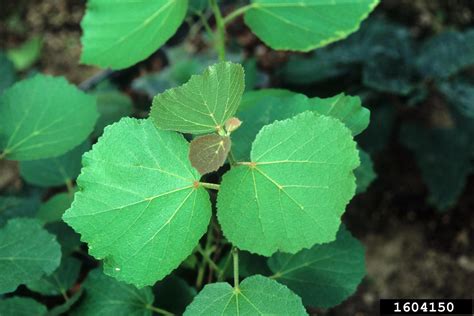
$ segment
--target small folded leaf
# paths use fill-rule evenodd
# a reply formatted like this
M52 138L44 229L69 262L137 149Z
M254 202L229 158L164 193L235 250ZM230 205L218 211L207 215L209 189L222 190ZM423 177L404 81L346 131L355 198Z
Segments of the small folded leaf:
M33 160L59 156L76 147L84 141L92 131L98 116L95 98L86 94L68 83L64 78L36 75L35 77L21 81L10 88L0 96L0 148L7 159L18 160Z
M98 259L104 259L104 267L105 273L125 282L141 287L153 284L167 275L189 256L206 230L211 216L211 205L206 189L198 185L200 176L188 160L189 143L178 133L157 129L150 120L140 120L129 118L124 119L106 128L104 134L89 152L84 155L82 172L77 181L80 190L76 193L72 207L63 214L64 221L82 235L82 241L87 242L89 246L89 253Z
M191 141L190 145L189 158L192 166L202 175L218 170L225 162L231 146L230 137L213 134L202 136L196 138Z
M39 221L32 219L11 219L0 231L0 271L6 272L0 274L0 294L14 291L19 285L34 281L39 279L45 275L49 275L59 266L61 255L60 247L56 240L55 236L43 229Z
M84 34L81 40L83 47L81 58L82 63L97 65L106 68L120 69L128 67L148 57L167 41L176 31L184 19L188 5L188 0L155 0L151 2L147 0L124 1L120 0L89 0L86 13L81 23Z
M335 239L340 223L340 218L346 206L355 193L355 178L352 171L359 165L358 153L350 132L339 120L310 112L304 112L291 119L275 122L262 128L252 145L251 162L233 168L224 175L218 195L217 214L225 237L237 247L255 253L268 256L278 251L294 253L317 243L329 242Z
M361 21L365 19L377 4L379 0L334 0L330 1L310 0L291 1L273 0L252 0L250 9L244 15L245 22L260 39L273 49L283 50L309 51L346 37L358 29Z
M374 170L373 163L371 158L369 154L359 148L359 156L361 163L358 168L354 170L354 174L356 178L356 182L357 186L356 192L357 194L365 192L370 185L375 179L377 176Z
M41 187L60 186L70 183L76 179L80 172L81 166L81 161L83 153L89 150L91 146L90 142L87 139L87 141L78 146L65 154L57 157L51 158L20 162L20 174L27 182Z
M36 215L36 217L45 223L57 222L61 221L62 216L65 211L70 207L74 197L72 193L64 192L66 193L60 193L55 195L45 202L41 206Z
M349 233L342 225L335 241L330 243L314 246L310 249L305 249L293 255L284 253L275 253L268 261L270 268L274 273L274 279L286 285L303 299L303 304L319 308L327 308L335 306L354 293L366 273L365 264L365 252L362 244Z
M173 130L185 133L201 134L214 132L222 130L226 121L234 115L239 105L244 89L244 72L241 65L229 62L222 62L209 67L202 75L192 76L190 80L185 84L179 87L168 90L154 98L150 116L158 127L168 130Z
M147 307L152 305L154 299L153 294L150 288L137 289L133 286L125 284L103 274L99 269L92 270L83 284L85 292L84 297L73 312L72 315L85 316L108 315L152 316L152 311Z
M80 261L72 257L65 257L62 261L58 269L50 275L34 281L27 283L27 287L31 290L40 293L44 295L61 295L65 296L67 291L74 285L79 275L80 268L81 264Z
M13 297L9 298L0 300L0 315L4 315L6 316L10 315L21 316L44 316L47 312L47 308L42 304L30 298L22 297Z
M273 280L259 275L257 275L244 279L241 283L239 289L235 289L227 283L220 283L208 284L204 288L195 298L191 305L189 305L184 314L185 316L210 315L224 315L228 316L237 315L275 315L288 316L307 315L300 298L286 287Z

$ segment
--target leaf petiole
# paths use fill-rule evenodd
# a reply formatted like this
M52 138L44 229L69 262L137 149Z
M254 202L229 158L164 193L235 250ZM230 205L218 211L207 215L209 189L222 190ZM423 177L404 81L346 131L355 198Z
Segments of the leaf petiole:
M198 183L203 186L205 188L214 190L218 190L220 189L220 185L212 183L200 182Z
M235 246L232 250L233 261L234 275L234 289L238 291L239 289L239 263L238 250Z
M163 309L156 307L152 305L146 305L146 309L150 310L161 315L170 316L174 316L175 314L169 312Z
M250 9L256 5L252 4L249 4L235 10L226 16L223 21L224 21L224 24L227 24L239 16L243 14Z

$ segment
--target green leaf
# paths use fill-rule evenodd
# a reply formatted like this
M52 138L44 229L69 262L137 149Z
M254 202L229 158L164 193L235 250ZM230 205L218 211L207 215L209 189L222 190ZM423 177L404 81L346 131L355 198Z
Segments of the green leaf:
M65 315L72 307L74 305L78 302L81 297L83 292L83 288L81 288L71 296L63 304L59 305L56 306L49 310L46 316L54 316Z
M11 49L7 51L7 55L14 65L16 69L20 71L25 70L32 66L38 60L40 56L43 43L41 38L35 36L28 40L19 47Z
M181 24L187 11L188 0L157 0L152 3L146 0L128 1L115 0L111 1L103 0L89 0L86 13L81 23L84 34L81 40L83 47L81 62L116 69L126 68L148 57L167 41L176 31Z
M189 159L193 167L202 175L218 170L225 162L231 146L230 137L213 134L198 137L192 140L190 144Z
M274 279L286 285L303 299L303 304L319 308L328 308L337 305L354 293L366 273L365 264L365 253L363 245L348 232L342 225L336 240L328 244L316 245L309 249L305 249L293 255L284 253L277 253L268 260L269 267L274 273Z
M261 90L256 93L252 92L249 100L244 93L245 106L236 114L243 122L243 126L232 134L232 148L234 156L238 160L248 160L249 158L251 144L258 132L262 127L275 121L290 118L299 113L309 110L339 119L349 127L354 135L361 133L369 124L370 114L369 110L361 106L361 102L359 98L340 94L330 98L308 98L301 94L282 94L280 98L267 90ZM258 93L262 97L257 97Z
M50 275L34 281L27 283L27 287L31 290L40 293L44 295L61 295L65 296L67 291L74 285L79 275L81 265L80 261L72 257L65 257L62 261L58 269Z
M9 272L0 274L0 293L5 293L14 291L20 284L24 284L38 279L53 272L59 266L61 255L60 247L54 236L45 231L37 220L31 219L11 219L0 231L0 270Z
M146 308L153 304L153 295L150 288L137 289L133 286L125 284L105 275L98 269L90 272L82 287L85 289L85 294L78 307L73 311L73 315L83 316L110 315L122 315L139 316L152 315L152 311Z
M63 255L68 255L75 251L80 249L81 242L80 237L73 229L61 221L62 222L54 222L45 224L45 229L49 232L55 235L57 240L61 246L61 251Z
M10 88L0 97L0 148L7 159L20 160L30 160L48 158L61 155L82 143L92 131L97 118L97 112L94 98L87 95L68 83L64 78L36 75L35 77L21 81Z
M218 218L226 238L240 249L267 256L271 255L278 250L293 253L318 243L330 242L335 239L340 223L340 218L355 192L355 178L352 172L359 164L358 153L350 132L339 120L309 112L304 112L291 119L275 122L262 128L252 145L251 162L240 165L226 173L223 177L218 196Z
M390 104L381 104L375 108L371 108L371 122L368 128L364 132L364 133L358 136L357 141L366 151L372 155L383 150L387 145L391 136L396 117L396 109Z
M277 89L271 88L269 89L264 89L253 91L248 91L243 94L240 106L239 107L239 112L246 110L251 107L252 107L263 99L267 97L283 98L298 95L298 93L289 90L283 89Z
M37 198L27 197L5 196L0 196L0 227L3 227L8 220L13 218L24 217L34 217L39 207L41 201Z
M457 73L467 66L474 65L474 48L472 44L474 41L474 28L463 33L452 31L445 32L429 39L421 46L420 51L421 53L416 61L419 70L423 75L441 78L447 78Z
M62 216L65 211L70 207L73 200L73 194L66 192L64 193L58 193L42 204L36 216L40 220L45 223L57 222L61 221Z
M65 154L60 156L51 158L20 162L20 174L28 183L42 187L61 186L69 184L76 179L80 172L81 166L81 160L83 153L89 150L91 146L90 142L86 141Z
M0 300L0 315L4 315L6 316L10 315L21 316L41 316L46 315L47 311L46 307L35 300L30 298L22 297L13 297L9 298Z
M105 127L113 123L119 121L123 117L130 116L133 112L133 105L131 99L126 95L117 91L106 91L97 93L97 105L99 113L99 117L93 133L93 137L97 138L102 134Z
M211 207L208 194L204 188L198 185L200 176L196 170L192 168L188 159L189 144L182 136L176 133L157 129L150 120L141 120L126 118L108 127L91 152L84 154L82 172L77 181L80 190L76 195L72 206L63 216L64 221L82 235L82 241L89 243L89 253L98 259L104 259L104 267L105 273L125 282L134 284L139 287L153 284L167 275L189 256L206 230L211 214Z
M234 115L239 105L242 94L244 90L244 72L242 66L229 62L222 62L209 67L202 75L192 76L190 80L182 86L167 91L156 96L153 101L153 106L150 115L158 127L169 130L174 130L185 133L201 134L221 131L226 120Z
M300 298L292 292L285 286L271 279L258 275L244 279L239 289L235 289L227 283L220 283L208 284L204 288L196 297L191 305L189 305L184 314L189 316L200 315L212 316L217 315L293 315L307 315Z
M244 15L245 22L260 39L273 49L283 50L309 51L346 37L358 29L361 21L365 19L377 4L379 0L334 0L330 1L312 0L304 0L296 2L284 0L252 0L251 8Z
M0 73L2 74L0 77L0 94L6 89L12 85L16 80L16 76L15 69L13 64L7 57L4 53L0 52Z
M377 176L374 170L373 163L371 158L369 154L359 148L359 156L361 163L358 168L354 170L354 174L356 178L356 182L357 186L356 192L357 194L365 192L370 185L375 179Z
M173 275L170 275L160 282L156 284L153 290L156 298L154 305L157 307L178 315L182 315L187 307L192 301L197 294L195 288L190 286L182 279Z
M438 86L440 90L444 95L450 105L457 109L466 116L474 119L474 82L469 80L461 79L450 81L446 81L439 84Z

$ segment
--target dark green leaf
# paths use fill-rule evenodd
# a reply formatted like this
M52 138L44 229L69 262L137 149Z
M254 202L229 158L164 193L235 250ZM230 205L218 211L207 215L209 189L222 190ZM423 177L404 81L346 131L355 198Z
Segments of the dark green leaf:
M357 194L365 192L370 185L377 176L374 170L373 163L371 158L369 154L359 148L359 155L361 163L359 167L353 171L356 178L356 182L357 186L356 192Z
M453 81L446 81L439 84L439 88L446 98L450 105L457 109L465 115L471 118L474 118L474 81L470 82L467 80L455 80ZM474 35L473 38L474 41Z
M122 117L129 116L133 113L133 105L131 99L126 95L117 91L106 91L97 93L97 105L99 113L99 117L93 133L93 137L97 138L102 134L105 127L115 122L119 121Z
M70 207L72 202L74 198L73 194L67 192L65 193L59 193L50 198L49 200L42 204L36 216L39 219L45 223L56 222L61 221L61 218L65 210L66 210Z
M27 197L5 196L0 196L0 227L3 227L4 225L9 219L23 217L34 217L40 206L40 200L35 197Z
M41 316L46 315L47 311L46 307L35 300L30 298L22 297L13 297L9 298L0 300L0 315L5 316Z
M160 282L156 284L154 288L155 298L155 306L178 315L182 315L187 307L192 301L197 294L195 289L187 284L184 280L178 277L171 275L166 278Z
M15 69L13 64L7 57L7 56L0 51L0 75L1 73L0 80L0 94L6 89L10 87L16 80L16 76Z

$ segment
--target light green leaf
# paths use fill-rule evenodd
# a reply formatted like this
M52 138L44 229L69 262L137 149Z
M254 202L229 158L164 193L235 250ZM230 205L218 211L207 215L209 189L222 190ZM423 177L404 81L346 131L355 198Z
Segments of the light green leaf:
M346 37L358 29L361 21L365 19L377 4L379 0L304 0L300 1L276 0L252 0L251 8L244 15L245 22L260 39L273 49L284 50L309 51Z
M259 90L261 91L249 93L250 97L244 94L245 107L241 107L241 110L236 114L243 122L242 127L232 134L232 150L234 155L237 160L248 160L249 158L251 144L258 132L262 127L275 121L290 118L299 113L309 110L339 119L348 127L349 127L354 135L361 133L369 124L370 116L369 110L361 106L361 102L359 98L340 94L330 98L307 98L305 95L292 93L282 94L278 96L271 90Z
M40 205L40 201L39 198L33 197L2 196L0 196L0 227L3 227L6 222L11 218L26 217L34 217Z
M32 219L11 219L0 231L0 271L7 271L9 272L0 274L0 294L14 291L20 284L24 284L38 279L53 272L59 266L61 255L60 247L55 237L44 230L39 221Z
M0 74L2 74L0 77L0 94L6 89L12 85L16 80L16 76L15 69L13 63L9 60L5 54L0 51Z
M133 112L133 105L131 99L126 95L117 91L105 91L97 93L97 105L99 113L99 118L96 125L93 133L93 137L98 138L102 134L105 127L113 123L119 121L123 117L130 116Z
M85 293L84 299L80 303L78 307L73 311L73 315L84 316L111 315L144 316L148 315L151 316L152 312L146 307L152 305L154 298L150 288L137 289L133 286L125 284L105 275L98 269L90 272L83 286Z
M41 316L46 315L47 311L46 307L35 300L30 298L22 297L12 297L6 299L0 300L0 315L9 316L9 315L20 316Z
M11 87L0 97L0 148L7 159L20 160L30 160L48 158L61 155L82 143L92 131L98 115L95 103L95 98L87 95L71 85L63 77L52 77L40 75L20 82Z
M176 31L181 24L187 11L188 0L156 0L152 2L145 0L128 1L120 0L89 0L86 13L81 23L84 34L81 40L83 47L81 62L116 69L126 68L148 57L167 41Z
M36 216L39 219L45 223L56 222L60 221L63 214L71 205L73 201L73 197L72 193L64 192L62 193L58 193L42 204Z
M274 279L286 285L303 299L304 304L319 308L328 308L337 305L354 293L366 273L365 264L365 253L363 245L349 233L342 225L335 241L330 243L314 246L310 249L305 249L293 255L284 253L275 253L268 261L270 268L274 273Z
M153 101L153 106L150 115L158 127L169 130L174 130L185 133L201 134L221 131L226 120L234 115L240 103L241 97L244 90L244 72L242 66L229 62L222 62L209 67L202 75L192 76L188 82L180 87L174 88L156 96Z
M233 168L224 175L218 195L218 218L226 238L239 248L262 255L269 256L278 251L294 253L304 248L308 248L317 243L329 242L335 239L340 223L340 218L346 206L355 193L355 178L352 171L359 165L358 152L349 130L339 120L309 112L304 112L291 119L275 122L262 128L252 145L251 162Z
M228 316L235 315L277 315L288 316L307 315L300 298L292 292L285 286L271 279L258 275L244 279L240 285L240 289L236 290L227 283L220 283L208 284L204 288L196 297L191 305L189 305L184 314L185 316L206 315L204 316L224 315Z
M36 36L28 40L20 46L16 48L11 49L7 51L7 55L14 65L16 69L21 71L27 69L33 65L39 58L41 53L42 45L42 39Z
M104 267L105 273L125 282L134 284L140 287L153 284L167 275L191 254L199 239L205 232L211 216L211 207L208 193L198 182L200 177L197 171L191 167L188 157L189 145L183 137L176 133L157 129L150 120L124 119L106 128L104 134L90 152L84 155L82 172L77 181L80 190L76 195L72 206L63 216L64 221L82 235L82 241L89 243L89 253L98 259L104 259Z
M370 185L375 179L377 176L374 170L373 163L371 158L369 154L359 148L359 155L361 163L359 167L355 169L354 174L356 178L356 182L357 186L356 192L357 194L365 192Z
M81 166L81 160L83 153L90 149L91 145L88 140L65 154L60 156L51 158L20 162L20 174L28 183L42 187L59 186L69 184L76 179L80 172Z
M80 261L72 257L65 257L62 261L58 269L50 275L34 281L27 283L27 287L31 290L40 293L44 295L61 295L65 296L67 291L74 285L79 275L80 268L81 264Z

